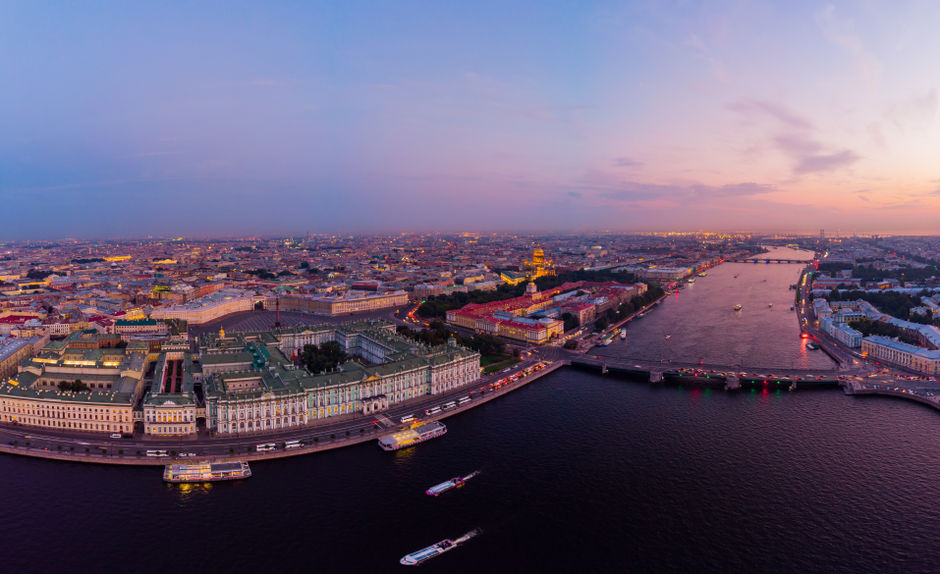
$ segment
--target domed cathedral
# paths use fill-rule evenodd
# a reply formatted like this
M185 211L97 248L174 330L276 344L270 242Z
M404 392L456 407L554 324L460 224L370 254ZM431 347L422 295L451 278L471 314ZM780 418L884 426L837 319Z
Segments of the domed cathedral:
M501 272L500 277L504 282L510 285L517 285L523 282L532 281L540 277L547 276L555 276L555 271L552 259L546 259L544 252L541 247L536 247L533 252L531 259L523 259L523 264L524 270L519 272L513 271L505 271Z
M552 259L546 259L543 249L540 247L536 247L533 252L532 259L523 261L528 273L528 278L530 281L544 276L555 276L555 271Z

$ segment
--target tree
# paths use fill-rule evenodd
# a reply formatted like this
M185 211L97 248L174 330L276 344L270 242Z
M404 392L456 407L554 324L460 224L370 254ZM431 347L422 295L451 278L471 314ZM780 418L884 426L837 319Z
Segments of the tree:
M34 269L30 269L27 273L26 277L30 279L34 279L38 280L45 279L51 272Z
M317 373L333 369L338 365L347 360L348 356L337 341L327 341L318 346L310 344L304 346L301 355L301 359L304 365L310 372Z
M576 340L572 339L566 341L563 346L566 349L577 349L578 345Z
M626 301L620 305L619 310L622 316L625 317L631 314L636 310L636 306L634 305L632 301Z
M579 323L578 319L568 312L566 312L561 315L561 318L564 323L564 330L569 331L574 329L578 327L580 323Z
M602 331L609 326L609 322L605 315L596 320L595 325L595 331Z
M83 383L80 379L76 379L74 382L62 381L58 384L58 388L63 391L79 392L91 390L90 389L87 384Z

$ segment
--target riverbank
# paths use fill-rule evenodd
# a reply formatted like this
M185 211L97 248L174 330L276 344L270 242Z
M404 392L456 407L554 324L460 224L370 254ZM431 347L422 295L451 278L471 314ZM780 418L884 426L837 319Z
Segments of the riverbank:
M354 426L370 426L369 432L334 432L322 438L318 436L300 448L263 452L245 451L260 443L277 443L297 438L294 434L287 436L257 435L238 445L230 440L220 445L218 440L189 441L166 444L155 442L140 448L135 443L134 448L117 443L104 447L81 441L79 452L36 447L31 443L45 439L62 439L57 435L45 435L25 427L0 427L0 453L53 460L112 465L145 466L160 466L192 462L258 461L306 455L376 440L380 436L394 432L408 425L396 424L380 429L374 428L369 419L359 419ZM441 420L454 416L503 396L567 365L567 360L553 362L514 381L505 383L486 393L474 393L471 401L431 416L420 416L422 422ZM230 453L214 455L150 457L136 453L146 450L197 450L201 447L215 447L230 448ZM474 390L475 385L471 385L437 400L445 402L453 395L462 395ZM303 429L317 435L317 429ZM321 429L322 433L333 429ZM407 406L401 404L397 410Z

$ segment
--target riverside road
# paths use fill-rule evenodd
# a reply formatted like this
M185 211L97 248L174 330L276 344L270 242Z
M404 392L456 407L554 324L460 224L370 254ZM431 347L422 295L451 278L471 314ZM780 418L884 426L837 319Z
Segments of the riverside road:
M96 434L59 433L54 431L14 425L0 426L0 452L69 460L110 464L163 465L168 461L240 459L244 460L265 459L305 454L376 439L380 436L403 428L401 417L412 414L422 421L438 420L459 413L523 386L560 366L551 365L496 390L480 390L488 385L538 363L538 357L529 357L505 371L483 377L476 383L460 389L395 406L377 416L366 417L353 415L340 417L334 422L310 425L278 433L242 433L223 438L202 435L188 439L132 438L113 439ZM425 416L424 410L470 395L471 402L429 416ZM281 442L298 439L305 444L301 449L281 450ZM257 453L254 446L270 442L277 444L278 451ZM165 450L178 455L170 457L146 457L146 450Z

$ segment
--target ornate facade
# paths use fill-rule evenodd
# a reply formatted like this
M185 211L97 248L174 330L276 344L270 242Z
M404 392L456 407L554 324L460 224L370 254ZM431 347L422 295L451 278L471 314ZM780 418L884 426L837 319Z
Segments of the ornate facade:
M291 427L343 415L376 413L396 404L426 395L444 392L479 380L479 354L452 344L431 349L395 334L393 324L377 321L337 326L305 326L273 332L239 334L232 337L203 337L201 358L206 379L206 412L208 428L219 434L268 431ZM313 374L295 365L289 358L298 355L306 344L320 344L334 340L350 356L358 360L349 360L330 372ZM220 365L226 365L227 372L220 372Z

